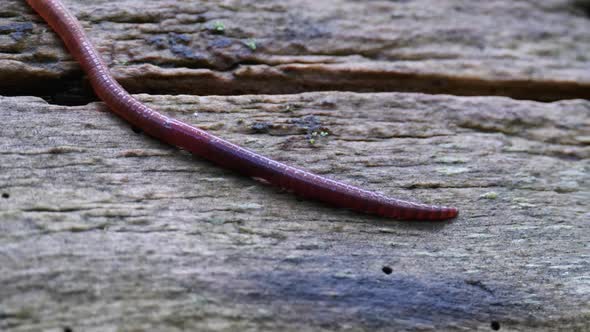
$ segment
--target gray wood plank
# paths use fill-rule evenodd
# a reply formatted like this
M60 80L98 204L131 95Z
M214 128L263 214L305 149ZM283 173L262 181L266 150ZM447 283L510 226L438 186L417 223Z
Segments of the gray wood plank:
M554 100L590 97L590 21L587 1L554 0L548 1L484 1L428 0L410 1L298 0L280 1L236 0L229 1L127 0L117 2L68 0L67 4L79 18L122 84L130 91L157 94L233 94L256 93L271 94L326 90L373 92L405 91L462 95L500 95L523 99ZM0 94L45 95L65 94L64 99L81 94L90 95L88 87L80 91L81 73L51 31L19 0L3 0L0 18Z
M587 330L590 323L589 205L590 191L590 102L579 100L543 103L496 97L460 97L397 93L363 94L330 92L292 95L250 95L230 97L162 96L138 95L141 100L157 109L274 158L384 193L431 203L452 204L462 209L459 219L449 223L410 223L384 220L305 201L230 172L131 130L100 103L71 107L51 105L35 97L0 97L0 329L12 331L62 330L68 326L75 331L276 330L296 331L345 330L490 330L492 326L511 331ZM330 133L311 144L309 133L319 130Z

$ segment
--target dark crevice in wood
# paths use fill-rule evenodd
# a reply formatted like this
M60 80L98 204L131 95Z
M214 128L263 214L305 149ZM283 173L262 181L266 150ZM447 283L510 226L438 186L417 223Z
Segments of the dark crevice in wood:
M22 81L16 79L0 82L0 95L7 96L34 96L39 97L51 104L69 106L75 106L84 105L98 100L87 81L78 76L57 79L47 78L23 78Z
M330 77L310 79L302 79L295 73L289 78L237 78L230 84L221 80L211 79L188 78L180 79L178 84L170 84L170 78L150 77L143 77L121 80L121 84L131 93L144 93L160 95L171 94L217 95L272 94L293 94L318 91L377 92L409 92L431 94L445 94L461 96L503 96L521 100L530 100L548 102L573 99L590 99L590 88L586 84L574 82L551 82L518 80L506 81L493 81L474 78L452 78L436 75L392 74L378 73L351 73L349 77ZM16 79L0 82L0 95L9 96L38 96L52 104L71 106L84 105L98 100L86 79L75 75L57 79L50 78ZM309 77L310 73L303 74Z

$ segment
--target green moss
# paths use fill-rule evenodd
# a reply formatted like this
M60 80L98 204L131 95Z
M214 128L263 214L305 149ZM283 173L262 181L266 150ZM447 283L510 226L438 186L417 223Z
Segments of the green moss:
M257 45L255 40L253 39L249 39L245 41L244 44L253 51L255 51L257 49Z
M447 175L453 175L458 174L465 173L470 171L470 169L465 167L442 167L444 168L439 168L436 170L440 173Z
M493 200L497 198L498 196L498 194L497 193L492 191L493 192L488 192L481 195L479 197L483 199L488 199Z
M126 66L130 63L129 62L128 60L114 60L113 64L118 65Z
M318 141L318 139L328 136L330 134L326 131L322 131L313 131L308 135L309 137L309 143L313 145Z
M225 26L223 22L219 21L215 21L213 24L213 31L221 34L225 32Z

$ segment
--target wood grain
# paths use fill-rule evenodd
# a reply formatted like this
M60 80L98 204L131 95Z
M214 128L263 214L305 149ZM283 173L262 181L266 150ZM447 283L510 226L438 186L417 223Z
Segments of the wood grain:
M507 1L406 1L286 0L145 1L67 0L123 85L152 107L276 159L391 195L443 204L458 202L463 215L454 223L412 225L372 218L315 204L255 183L139 134L95 101L79 68L57 39L21 0L1 0L0 21L0 331L261 331L392 331L493 331L587 331L590 325L589 207L590 195L590 106L588 101L590 34L587 0ZM312 132L319 130L330 133L311 144ZM214 31L215 22L223 22L224 34ZM542 104L525 99L561 101ZM344 90L361 92L321 92L317 90ZM256 50L245 44L254 39Z
M133 92L160 94L198 94L289 93L324 90L371 92L405 91L476 96L481 95L502 95L520 99L551 100L582 98L590 99L590 22L583 0L517 1L496 0L484 2L445 0L395 1L371 1L335 0L321 1L299 0L279 1L237 0L225 1L129 0L115 2L71 0L66 2L83 24L123 86ZM23 95L24 89L61 99L79 98L81 73L56 38L21 0L4 0L0 22L0 92ZM225 27L222 35L213 28L220 22ZM248 45L252 40L257 47L253 51ZM85 87L87 101L90 88Z
M67 325L77 330L291 330L430 330L489 329L493 321L506 330L583 329L588 326L589 281L588 220L590 102L578 100L541 103L494 97L473 98L406 94L314 93L284 96L251 95L231 97L160 96L138 95L139 99L153 107L280 160L402 197L411 196L442 203L459 200L464 213L454 223L414 225L382 220L301 201L238 176L137 133L98 103L77 107L54 106L32 97L0 98L1 136L0 191L10 196L0 200L0 313L0 326L15 331L57 329ZM312 123L318 123L331 134L312 145L306 135Z

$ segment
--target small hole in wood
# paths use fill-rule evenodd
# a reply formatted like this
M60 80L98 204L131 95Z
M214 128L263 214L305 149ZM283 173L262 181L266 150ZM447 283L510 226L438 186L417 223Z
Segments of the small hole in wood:
M63 328L63 332L73 332L73 329L71 327L67 326Z
M2 193L2 198L7 199L11 196L7 193Z
M137 134L141 134L143 131L141 129L134 126L131 127L131 128L133 132Z
M393 271L393 269L391 267L387 266L383 266L382 271L384 273L388 275L392 273Z
M491 329L495 331L500 330L500 323L497 321L492 321L490 325Z

